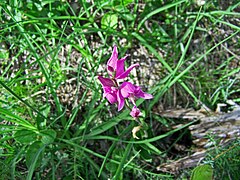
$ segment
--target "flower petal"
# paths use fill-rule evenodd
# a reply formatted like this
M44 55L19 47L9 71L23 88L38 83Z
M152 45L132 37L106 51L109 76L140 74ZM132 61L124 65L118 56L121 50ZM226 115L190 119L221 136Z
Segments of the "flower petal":
M102 89L104 90L103 97L106 97L111 104L115 103L116 101L117 103L117 93L118 89L114 87L107 87L107 86Z
M122 96L120 91L118 89L117 94L118 107L118 111L122 110L122 109L124 106L125 102L123 97Z
M105 95L105 96L110 103L113 104L117 102L117 95L112 93L109 93Z
M109 78L105 78L101 76L98 76L98 78L101 83L103 87L113 87L114 86L114 82Z
M109 72L109 74L114 73L112 72L116 71L117 66L118 56L117 46L115 45L113 49L112 54L110 58L107 63L107 69Z
M120 88L121 93L124 98L128 98L132 92L133 94L135 90L135 87L132 83L128 82L123 82Z
M124 72L121 71L121 75L119 71L118 73L118 68L117 70L116 79L121 79L126 78L132 69L140 65L138 64L134 64L132 65Z
M139 86L135 86L135 90L134 94L137 98L138 97L145 99L151 99L154 97L152 95L147 93L143 92Z
M125 68L125 64L124 63L126 59L128 56L127 54L126 56L117 61L116 70L116 77L122 74L123 73L124 73Z
M131 110L130 114L133 118L137 118L141 115L141 111L135 106L133 106L132 111Z

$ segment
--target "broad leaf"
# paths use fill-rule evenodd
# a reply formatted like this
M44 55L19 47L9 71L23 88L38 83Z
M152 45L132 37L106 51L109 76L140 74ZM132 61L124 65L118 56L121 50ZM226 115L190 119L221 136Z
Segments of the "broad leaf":
M20 130L18 131L14 134L14 136L15 140L19 142L24 144L28 144L32 142L36 141L37 137L37 134L35 132L28 130Z
M44 144L42 142L38 141L35 142L29 146L28 150L26 154L26 164L28 168L33 167L34 165L34 169L35 169L40 166L43 156L44 149L42 148L44 148Z
M211 166L207 164L198 166L196 168L195 167L191 175L191 180L212 180L213 174L213 170Z
M48 130L44 130L40 132L40 133L42 137L41 141L43 141L41 142L45 144L49 144L53 143L55 139L57 134L56 131L52 130L54 129L50 129Z
M102 17L101 21L101 25L102 29L108 29L106 28L115 29L117 28L118 20L118 16L115 14L107 13Z

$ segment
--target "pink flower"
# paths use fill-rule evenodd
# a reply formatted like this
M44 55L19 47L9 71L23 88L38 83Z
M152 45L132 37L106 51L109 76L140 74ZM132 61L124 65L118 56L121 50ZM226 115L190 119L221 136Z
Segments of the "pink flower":
M136 107L135 101L135 97L139 98L150 99L154 97L150 94L143 92L140 87L132 84L133 83L127 82L123 82L119 87L117 80L120 79L126 78L130 72L134 67L139 66L139 64L134 64L125 70L124 63L125 59L126 60L127 56L119 60L118 59L118 55L117 48L118 47L114 46L112 54L110 58L107 63L107 70L110 77L111 78L105 78L101 76L98 76L99 81L100 81L104 91L103 95L111 104L118 103L118 111L122 110L125 104L125 99L129 99L133 104L134 106L131 111L130 115L135 118L138 118L141 114L140 110Z
M129 82L123 82L119 89L117 88L114 83L112 79L108 78L105 78L101 76L98 76L98 78L102 85L104 93L103 92L103 97L106 97L107 99L111 104L118 103L118 111L122 110L125 104L125 99L128 98L131 100L134 105L136 105L135 102L134 97L149 99L153 98L153 96L149 94L142 91L139 86L136 86Z
M118 59L118 55L117 48L118 47L114 46L112 54L110 58L107 63L107 70L110 77L117 79L122 79L127 77L130 72L134 67L139 66L139 64L134 64L130 66L130 67L125 70L124 66L124 62L128 56L129 55L127 55L119 60Z
M117 93L118 89L115 87L114 83L111 79L102 77L103 76L98 76L98 78L102 85L104 93L103 92L103 97L106 97L108 101L112 104L116 103L117 101Z
M129 98L134 105L136 106L135 101L135 97L147 99L150 99L154 97L150 94L143 92L140 87L132 84L133 83L127 82L123 82L119 89L118 94L119 94L118 97L119 97L118 102L119 103L118 110L120 111L123 107L125 103L124 101L126 101L123 99Z
M98 76L98 78L102 85L104 93L103 92L103 97L106 97L108 101L112 104L116 103L117 101L118 105L118 111L120 111L123 107L125 103L124 104L124 99L121 94L119 90L115 85L112 79L108 78L105 78L101 76Z
M133 83L127 82L123 82L120 88L122 96L125 98L129 98L129 97L131 98L136 97L146 99L151 99L154 97L150 94L146 93L142 91L140 87L132 84Z
M134 105L131 112L130 111L130 115L134 118L139 118L137 117L141 116L141 113L139 109Z

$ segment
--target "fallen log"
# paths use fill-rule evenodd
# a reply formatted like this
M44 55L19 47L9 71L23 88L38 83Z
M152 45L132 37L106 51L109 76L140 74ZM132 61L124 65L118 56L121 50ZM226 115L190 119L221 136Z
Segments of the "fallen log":
M196 147L192 150L192 154L177 160L166 163L160 165L155 168L159 171L166 172L174 174L178 174L181 170L194 167L198 165L204 158L208 152L212 150L214 146L217 142L217 145L223 147L240 137L240 109L237 109L231 112L223 114L219 114L215 113L210 116L206 112L196 111L192 110L194 109L189 109L185 110L181 109L182 110L170 111L166 111L160 114L162 117L182 119L191 120L196 120L200 123L189 126L188 128L191 133L193 143ZM179 124L173 128L176 128L184 124Z

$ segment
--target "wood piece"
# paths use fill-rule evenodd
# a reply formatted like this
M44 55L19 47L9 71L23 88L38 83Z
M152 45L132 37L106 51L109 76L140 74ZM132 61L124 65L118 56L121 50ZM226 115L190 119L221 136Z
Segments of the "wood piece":
M173 162L166 163L159 165L156 169L159 171L165 172L173 174L178 174L179 172L180 171L184 169L194 167L203 159L206 154L206 150L204 150L202 151L196 152L191 155L187 156L176 161L171 161Z
M195 167L205 156L207 152L213 148L216 142L223 147L232 141L240 137L240 109L224 114L212 116L208 116L198 111L194 112L191 108L187 110L179 110L170 112L166 112L162 115L165 117L170 117L187 119L191 120L195 119L199 119L199 124L192 125L188 127L191 133L193 141L196 147L193 151L193 154L182 158L176 161L171 161L173 162L166 163L159 165L156 169L160 171L176 174L181 170L188 168ZM175 128L183 125L181 124L175 126Z
M216 143L218 140L220 145L226 143L226 142L235 138L240 137L240 110L237 110L232 112L221 115L200 118L200 123L195 125L189 126L189 129L191 132L194 144L199 147L208 148L214 145L215 141ZM211 137L211 141L209 137Z

